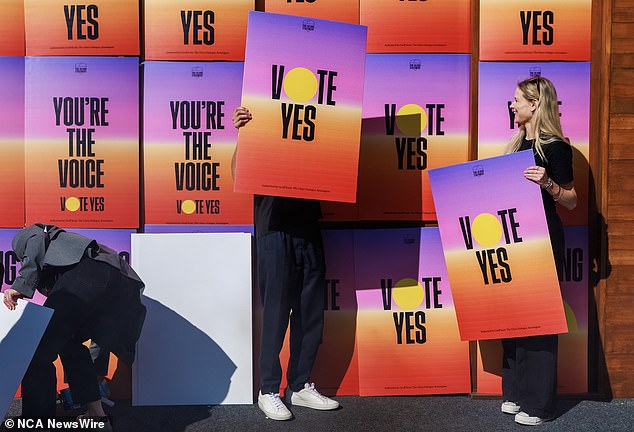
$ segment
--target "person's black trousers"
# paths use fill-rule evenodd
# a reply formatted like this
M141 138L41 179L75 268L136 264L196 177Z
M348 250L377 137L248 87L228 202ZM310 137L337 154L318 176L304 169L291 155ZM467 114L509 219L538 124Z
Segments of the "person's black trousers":
M55 310L22 381L22 416L28 418L55 417L57 387L56 370L53 363L59 355L63 364L71 391L73 401L80 404L100 400L100 395L96 372L88 348L82 344L88 337L108 279L107 264L99 263L85 257L81 262L60 274L44 305ZM85 298L81 298L74 293L89 289ZM104 280L94 283L96 275L106 275Z
M545 419L554 417L556 409L557 373L558 335L549 335L502 339L504 353L502 373L502 383L503 399L519 403L522 412Z
M279 393L282 373L279 357L290 318L290 356L287 376L290 389L294 391L300 391L309 378L322 338L324 319L325 264L321 236L317 233L309 238L293 236L282 232L273 232L256 238L258 279L263 308L260 359L260 381L262 393Z

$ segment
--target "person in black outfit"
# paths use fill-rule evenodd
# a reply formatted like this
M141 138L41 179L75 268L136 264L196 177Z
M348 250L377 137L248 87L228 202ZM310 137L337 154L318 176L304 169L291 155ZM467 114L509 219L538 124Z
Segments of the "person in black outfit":
M537 165L528 167L524 172L525 178L540 185L551 243L558 275L563 271L564 250L564 233L562 223L556 211L557 203L570 210L576 206L577 197L573 181L572 148L565 138L561 129L556 90L549 79L537 76L518 83L511 108L519 129L508 144L507 153L524 150L533 149ZM502 376L503 403L501 408L502 412L515 415L515 422L526 425L537 425L554 417L556 406L558 335L549 335L502 339L504 354Z
M88 348L82 343L90 338L104 349L114 352L123 363L131 364L135 355L135 345L140 334L146 311L140 298L143 282L127 263L113 250L81 235L65 231L53 225L35 224L18 232L12 242L13 249L22 264L19 274L12 286L5 291L3 302L8 309L15 310L19 298L32 298L36 289L47 297L44 306L51 308L54 312L30 363L22 382L22 416L28 418L53 418L56 411L56 373L53 363L59 354L67 376L73 400L87 406L87 417L105 417L96 372ZM103 430L111 430L109 425Z
M258 406L270 419L285 420L292 418L292 414L280 399L279 392L282 374L279 356L290 320L290 356L287 374L288 383L287 400L291 405L331 411L339 406L338 402L320 394L312 383L308 382L322 338L324 318L325 265L322 238L318 223L321 216L320 202L312 200L272 196L254 195L254 221L256 240L257 266L257 276L263 308L260 361L260 392L258 398ZM233 114L233 123L236 128L244 127L252 118L251 113L245 107L238 107Z

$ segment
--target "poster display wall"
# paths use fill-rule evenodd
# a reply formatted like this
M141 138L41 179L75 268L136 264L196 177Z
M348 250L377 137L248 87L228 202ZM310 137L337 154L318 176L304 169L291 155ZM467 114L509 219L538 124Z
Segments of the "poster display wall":
M26 57L26 117L25 121L26 197L26 224L38 222L51 223L62 227L95 228L133 228L139 226L139 141L138 58L83 57Z
M253 217L253 198L251 194L233 192L232 160L235 152L238 133L231 120L231 114L234 108L240 105L241 80L244 63L234 62L205 63L195 62L144 62L144 129L143 137L145 192L145 223L150 224L251 224Z
M224 60L243 61L244 56L248 11L254 10L254 0L144 0L144 54L146 60Z
M478 155L481 159L499 155L503 153L506 145L517 129L510 106L518 82L533 76L542 76L552 81L557 91L562 129L573 148L574 183L578 198L577 207L571 211L564 209L558 213L564 224L580 226L587 224L589 187L589 129L590 107L590 62L481 62L479 66L478 137Z
M242 104L252 112L253 120L239 132L235 190L242 192L346 202L355 202L356 194L365 54L366 28L358 25L269 13L250 12L242 97Z

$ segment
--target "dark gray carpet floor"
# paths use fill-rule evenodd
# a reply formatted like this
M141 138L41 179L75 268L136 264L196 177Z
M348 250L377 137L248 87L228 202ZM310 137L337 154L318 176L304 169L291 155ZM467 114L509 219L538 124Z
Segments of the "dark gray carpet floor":
M558 417L554 420L537 427L520 426L514 423L513 416L500 413L500 400L474 400L462 395L457 396L393 397L337 397L343 407L333 412L321 412L299 407L291 408L296 418L289 421L281 422L266 419L256 405L228 406L186 406L132 407L129 401L119 401L107 411L112 417L115 432L191 432L294 431L308 432L339 431L347 432L368 431L376 432L441 431L524 431L528 430L549 431L634 431L634 399L616 399L609 401L570 399L560 399ZM15 399L7 416L15 416L20 414L20 399ZM59 407L58 415L69 415ZM8 430L0 426L1 431Z

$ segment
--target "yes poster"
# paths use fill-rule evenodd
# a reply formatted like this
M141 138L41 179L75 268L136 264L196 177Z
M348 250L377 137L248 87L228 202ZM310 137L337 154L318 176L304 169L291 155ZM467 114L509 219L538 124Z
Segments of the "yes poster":
M439 227L462 340L481 340L568 332L539 186L525 179L523 173L525 168L535 164L531 150L432 170L430 177L438 218Z
M368 38L367 53L469 53L471 49L471 5L469 0L418 1L404 0L387 1L383 0L360 0L360 24L368 26Z
M366 78L363 105L362 141L360 160L359 189L359 212L361 220L435 220L436 216L428 178L428 169L456 164L468 160L469 129L469 82L470 56L462 54L443 55L371 54L366 58Z
M123 55L138 56L140 52L139 41L139 0L77 0L70 2L63 0L24 0L25 12L26 54L30 56L95 55Z
M253 216L253 198L251 194L233 192L232 164L238 133L232 122L231 116L234 108L240 105L241 80L243 63L145 62L144 67L144 135L145 219L146 224L251 224Z
M26 62L26 117L25 121L26 185L26 224L38 222L51 223L62 227L93 228L133 228L139 225L139 191L138 58L82 57L27 57Z
M2 13L0 13L0 56L24 56L25 52L24 33L24 0L3 0L2 5Z
M469 347L467 342L461 342L452 299L452 290L449 285L437 227L418 229L362 230L355 232L355 259L358 309L357 330L359 357L359 395L406 395L468 393L470 389Z
M264 9L268 12L284 14L344 22L355 24L359 24L359 0L266 0Z
M565 225L587 225L589 186L589 132L590 110L590 62L541 62L533 63L501 62L491 63L481 62L479 66L478 139L478 158L486 158L502 154L506 145L517 129L510 106L518 82L537 75L547 78L554 84L557 92L562 130L566 138L570 140L573 150L574 183L578 198L577 207L571 211L560 207L559 215Z
M15 57L0 57L0 146L1 150L0 161L0 196L2 200L0 207L0 227L24 227L24 183L25 179L24 164L24 57Z
M365 54L366 28L358 25L284 15L256 12L250 12L243 86L242 105L250 109L254 119L239 131L235 190L241 192L347 202L355 202L356 194Z
M480 59L486 61L541 60L590 61L591 0L521 0L517 1L499 0L480 0Z
M145 59L150 60L244 60L244 52L248 12L254 8L254 0L144 0L144 29Z

